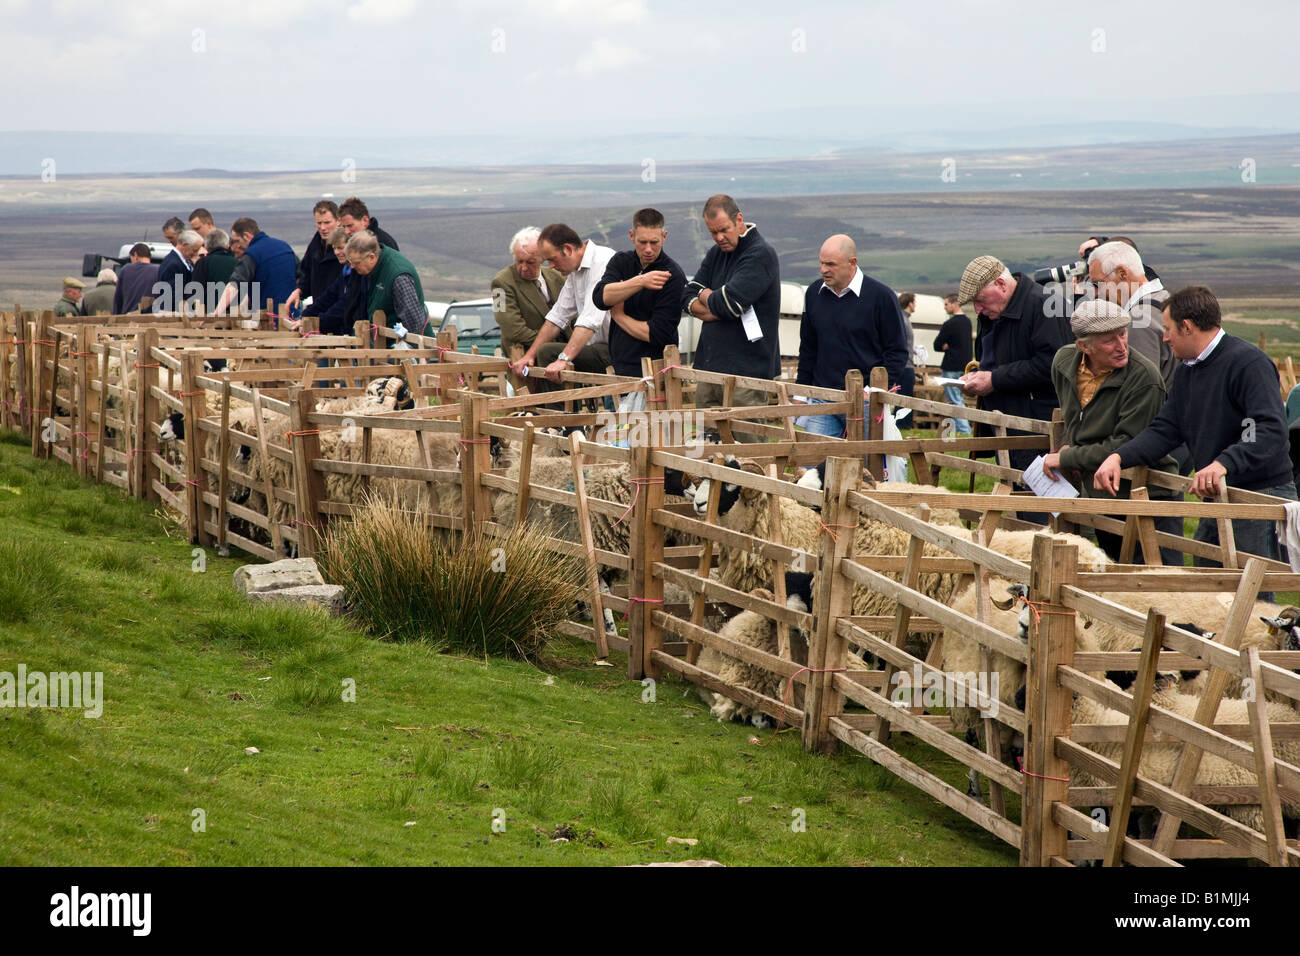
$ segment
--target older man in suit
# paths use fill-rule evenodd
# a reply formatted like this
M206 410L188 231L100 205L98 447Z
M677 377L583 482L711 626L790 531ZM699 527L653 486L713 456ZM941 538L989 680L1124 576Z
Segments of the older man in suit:
M564 276L556 270L543 265L538 246L539 228L529 226L518 231L511 240L509 248L514 261L495 275L491 282L494 315L501 330L501 346L504 357L512 361L521 358L532 344L564 282ZM514 388L519 389L525 382L511 371L508 376ZM567 331L560 333L559 341L567 341Z

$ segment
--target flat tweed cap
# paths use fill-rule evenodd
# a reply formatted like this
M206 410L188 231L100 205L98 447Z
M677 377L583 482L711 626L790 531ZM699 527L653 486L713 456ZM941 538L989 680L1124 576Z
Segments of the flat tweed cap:
M1128 327L1131 321L1130 317L1117 305L1107 300L1091 299L1078 304L1071 317L1071 329L1076 338L1094 334L1105 333Z
M1000 260L990 255L983 255L972 260L965 268L960 281L958 304L963 306L971 302L982 288L1002 275L1006 268Z
M69 276L62 279L62 287L65 289L84 289L84 283L77 278Z

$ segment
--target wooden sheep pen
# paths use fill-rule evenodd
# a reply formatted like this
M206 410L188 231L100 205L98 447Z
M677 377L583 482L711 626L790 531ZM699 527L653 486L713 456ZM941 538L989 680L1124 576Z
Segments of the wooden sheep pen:
M360 329L337 343L299 334L184 328L124 316L66 325L43 316L6 314L0 368L6 426L27 429L36 454L53 454L87 476L178 509L197 544L240 547L264 558L278 557L286 543L312 555L328 522L346 519L357 503L325 495L330 475L354 475L427 487L428 523L454 532L500 536L509 528L493 514L491 495L515 494L518 521L534 499L574 509L579 541L553 537L550 548L587 557L588 577L577 587L592 607L592 626L573 622L565 629L598 649L624 652L630 678L670 673L801 730L803 746L816 752L850 746L1019 849L1024 865L1049 865L1085 860L1164 864L1183 859L1241 857L1282 864L1300 860L1300 848L1282 832L1280 802L1300 800L1300 767L1271 757L1271 740L1300 740L1300 727L1268 720L1261 695L1247 725L1212 725L1213 713L1190 720L1150 706L1156 669L1211 670L1210 710L1229 675L1292 701L1300 700L1300 652L1236 650L1251 602L1260 589L1296 589L1300 578L1276 562L1241 560L1228 533L1219 547L1160 539L1151 518L1168 513L1224 520L1281 517L1278 501L1230 488L1223 503L1115 501L1100 508L1088 499L1053 502L1061 526L1094 524L1142 543L1149 562L1163 543L1225 564L1224 570L1081 567L1072 547L1042 536L1028 564L998 553L998 529L1020 527L1010 514L1030 509L1025 496L1009 493L1013 472L957 454L1052 446L1052 425L970 410L961 414L1003 433L986 438L882 440L879 420L891 405L942 415L951 405L869 390L852 374L843 390L798 389L828 402L816 411L847 415L844 441L796 432L791 421L811 409L788 400L789 385L682 369L672 354L645 369L645 380L566 373L564 392L500 397L477 390L504 370L503 360L449 352L450 343L421 338L412 352L370 347L387 329ZM906 637L947 629L1026 666L1025 709L1003 703L985 719L1025 737L1025 773L1004 763L992 732L981 749L950 733L951 717L891 696L901 674L918 674L987 708L987 693L943 672L936 654L911 654ZM968 575L984 608L988 574L1026 585L1039 611L1025 643L918 590L917 578L931 572ZM1215 642L1107 600L1107 592L1147 589L1232 592L1238 597L1228 626ZM814 547L720 527L716 514L723 480L739 485L770 510L786 502L822 508ZM1138 773L1142 748L1157 743L1210 754L1254 773L1255 786L1199 788L1188 770L1167 786ZM648 410L633 422L631 448L538 433L539 424L599 426L607 413L579 410L575 403L620 399L644 391ZM284 487L261 487L264 497L285 507L279 522L230 500L233 490L259 480L230 465L229 449L251 443L284 465ZM416 409L371 415L317 411L321 398L358 396L369 377L401 374L418 400ZM731 588L709 574L722 550L756 553L771 563L773 600ZM901 733L990 780L988 806L890 744ZM685 400L700 381L767 389L775 404L753 408L692 409ZM739 643L709 626L710 607L740 608L772 624L774 651ZM1144 637L1141 651L1099 652L1076 648L1071 615L1081 614ZM884 455L907 455L923 484L908 491L863 489L861 461L880 462ZM703 520L688 506L665 507L664 468L711 480L713 494ZM700 666L697 654L708 647L770 674L779 693L761 693ZM855 528L868 517L907 533L906 554L855 554ZM584 495L584 466L625 468L636 493L630 503ZM1123 835L1134 806L1150 806L1209 835L1183 838L1169 821L1148 841ZM366 449L389 432L413 434L424 461L410 466L373 463ZM928 487L944 467L998 480L994 495L944 494ZM233 399L285 418L283 434L240 432L230 426ZM529 476L537 453L568 448L571 487L538 485ZM158 423L172 409L187 419L183 464L173 463L159 448ZM1077 693L1130 717L1120 725L1073 724L1070 703ZM783 570L814 573L814 605L802 613L785 605ZM596 548L595 517L628 524L628 554ZM865 585L895 601L892 615L853 615L853 590ZM925 506L958 508L987 546L967 539L968 531L923 520ZM424 448L449 435L463 451L458 468L433 467ZM354 427L360 456L324 456L322 437ZM798 466L827 460L825 489L815 492L789 481ZM492 467L488 441L507 440L521 463L513 478ZM1138 672L1132 694L1119 691L1087 674L1118 669ZM1265 829L1251 829L1214 808L1260 806ZM604 569L626 575L627 594L602 594L596 577ZM627 617L627 636L607 635L600 623L604 606ZM752 459L761 475L724 466L726 453ZM229 518L241 518L270 543L230 532ZM1124 745L1115 762L1087 748L1099 741ZM1148 474L1147 484L1182 491L1186 480ZM203 361L239 360L240 369L204 373ZM692 440L716 426L723 444L701 447ZM1101 786L1071 786L1071 770L1105 781ZM665 605L665 584L687 593L686 604ZM692 535L700 544L665 545L669 535ZM51 419L56 441L41 441L42 418ZM1107 826L1083 811L1111 807ZM459 491L459 507L443 507L446 490ZM866 666L847 656L854 648L875 658ZM130 402L127 369L138 371ZM63 404L69 415L40 415ZM215 437L216 458L203 452Z

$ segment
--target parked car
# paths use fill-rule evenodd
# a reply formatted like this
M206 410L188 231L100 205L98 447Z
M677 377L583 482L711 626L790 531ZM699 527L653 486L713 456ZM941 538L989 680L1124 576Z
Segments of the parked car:
M501 346L501 331L493 312L493 301L490 297L470 300L454 301L446 307L437 331L444 331L454 326L457 330L457 351L468 353L476 346L479 354L491 355Z
M132 242L121 245L117 256L113 256L91 253L83 254L82 277L96 277L106 262L116 263L119 267L129 261L130 251L137 243ZM173 247L169 242L146 242L150 249L151 261L156 264L161 263Z

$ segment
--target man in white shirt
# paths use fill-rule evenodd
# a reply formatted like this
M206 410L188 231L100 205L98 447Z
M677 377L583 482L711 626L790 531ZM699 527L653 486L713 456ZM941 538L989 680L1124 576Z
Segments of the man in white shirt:
M604 373L610 363L608 340L610 318L608 311L596 308L591 295L616 251L589 240L583 241L573 229L561 222L544 227L538 238L538 249L543 259L566 278L558 296L527 352L509 367L518 375L533 375L523 370L538 366L542 371L540 376L553 383L558 383L560 374L571 361L577 371ZM572 325L568 343L554 342L557 336Z

